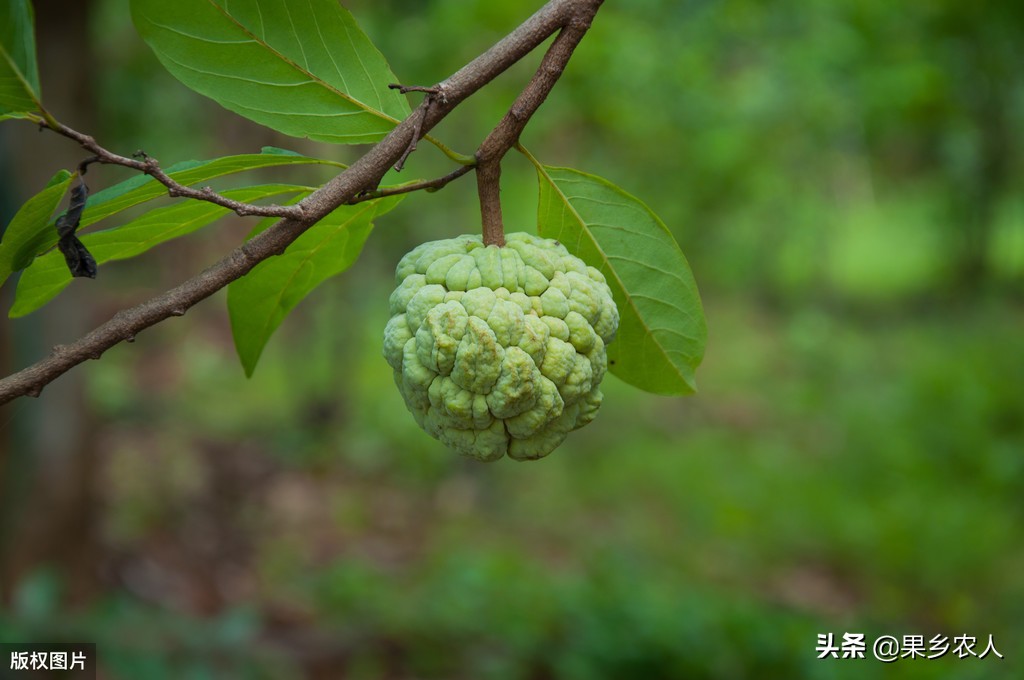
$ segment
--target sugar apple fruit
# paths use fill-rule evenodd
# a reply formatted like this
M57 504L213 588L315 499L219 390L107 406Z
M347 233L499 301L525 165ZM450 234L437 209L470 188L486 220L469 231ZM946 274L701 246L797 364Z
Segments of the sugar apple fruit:
M390 298L390 319L385 329L383 351L407 406L422 429L457 452L485 461L496 460L507 454L515 460L541 459L562 443L569 432L592 421L603 399L599 387L608 367L605 347L615 336L620 317L603 274L572 255L559 242L523 233L510 233L504 247L485 246L478 234L424 243L403 256L396 269L397 286Z

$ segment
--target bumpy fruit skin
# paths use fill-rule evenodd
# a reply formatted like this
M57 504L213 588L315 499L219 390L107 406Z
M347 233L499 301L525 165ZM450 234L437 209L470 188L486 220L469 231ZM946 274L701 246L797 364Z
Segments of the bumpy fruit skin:
M570 254L559 242L522 233L506 234L506 247L485 246L480 236L469 235L421 244L402 258L396 269L397 287L390 298L390 319L385 329L383 354L394 371L395 380L409 410L425 431L459 453L486 461L496 460L507 454L517 460L541 459L562 443L569 432L592 421L603 398L598 386L607 371L606 345L614 339L620 317L602 273Z

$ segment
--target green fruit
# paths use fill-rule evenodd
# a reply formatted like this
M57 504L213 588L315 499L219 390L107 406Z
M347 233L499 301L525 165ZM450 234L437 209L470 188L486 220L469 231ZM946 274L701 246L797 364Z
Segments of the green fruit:
M541 459L562 443L568 433L592 421L603 397L598 387L607 370L606 344L614 340L619 314L602 273L570 254L559 242L522 233L507 234L505 247L485 246L480 236L468 235L422 244L403 257L396 270L397 287L390 298L390 319L385 329L383 355L394 370L395 380L408 408L423 429L457 452L488 462L508 455L516 460Z

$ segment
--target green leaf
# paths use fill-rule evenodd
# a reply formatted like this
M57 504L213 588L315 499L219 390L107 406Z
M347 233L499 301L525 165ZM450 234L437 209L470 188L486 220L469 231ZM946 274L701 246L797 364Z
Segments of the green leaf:
M12 119L27 120L34 122L38 122L42 119L38 116L29 112L17 111L19 112L9 112L0 114L0 121Z
M66 170L61 170L51 179L43 190L31 198L20 208L4 231L0 243L0 285L14 272L29 266L36 254L45 248L45 244L51 240L56 243L56 232L50 220L51 216L58 207L74 176Z
M262 147L261 152L264 154L272 154L290 156L302 156L299 153L292 150L285 149L269 145Z
M247 376L251 376L267 341L289 312L315 288L327 279L344 271L355 262L373 226L372 220L393 208L403 196L395 196L348 206L341 206L305 232L280 256L263 261L248 274L228 286L228 308L237 352Z
M542 166L533 159L538 171L540 190L538 232L542 236L559 240L573 253L602 272L607 280L620 313L620 325L616 339L608 347L610 371L624 381L646 391L661 394L684 394L696 391L695 370L703 358L706 339L706 324L697 287L686 259L667 227L644 203L602 178L571 169Z
M0 114L31 112L40 110L39 94L40 90L35 45L33 6L29 0L0 0Z
M230 212L227 208L200 201L190 201L152 210L138 218L118 227L91 233L81 237L81 241L92 254L98 264L134 257L163 242L189 234L215 221ZM59 251L51 251L40 257L24 272L19 281L14 304L8 315L12 318L21 317L44 306L73 281L62 255ZM306 187L283 184L271 184L224 191L226 197L245 202L250 202L281 194L293 194L308 191Z
M336 143L372 143L378 141L410 112L406 99L386 85L397 81L383 57L348 12L333 0L131 0L132 17L138 30L167 69L185 85L241 115L285 134Z

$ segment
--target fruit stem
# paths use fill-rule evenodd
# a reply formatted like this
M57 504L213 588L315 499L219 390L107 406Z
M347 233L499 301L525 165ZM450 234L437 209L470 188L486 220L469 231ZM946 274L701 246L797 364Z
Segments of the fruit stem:
M481 212L483 241L485 245L495 245L500 247L505 245L504 229L500 199L500 181L501 169L500 160L496 159L487 161L478 159L476 170L478 190Z

